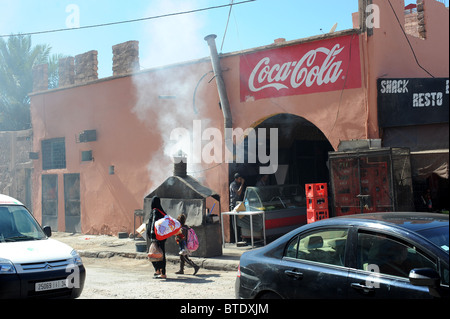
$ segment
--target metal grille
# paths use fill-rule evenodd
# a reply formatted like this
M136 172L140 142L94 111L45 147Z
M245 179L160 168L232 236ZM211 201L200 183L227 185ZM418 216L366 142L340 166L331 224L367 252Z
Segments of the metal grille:
M351 214L391 211L414 211L410 156L409 148L380 148L378 149L343 152L330 152L330 173L335 216Z
M56 138L42 141L42 154L43 170L56 169L61 169L66 168L66 159L65 142L65 138Z
M68 260L61 260L44 262L34 263L25 263L20 265L24 273L25 272L32 272L50 270L66 269L69 264L71 263L70 259Z
M401 148L392 148L392 161L393 171L392 169L393 177L394 187L396 191L395 194L396 198L395 199L396 207L397 211L406 211L413 210L414 206L413 193L412 183L411 168L410 153L409 149Z

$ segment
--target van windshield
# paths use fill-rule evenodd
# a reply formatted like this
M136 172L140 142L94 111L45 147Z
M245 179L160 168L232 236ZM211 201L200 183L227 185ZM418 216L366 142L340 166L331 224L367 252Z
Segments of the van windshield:
M36 221L26 209L21 206L0 206L0 243L33 240L38 240L45 239L46 236Z

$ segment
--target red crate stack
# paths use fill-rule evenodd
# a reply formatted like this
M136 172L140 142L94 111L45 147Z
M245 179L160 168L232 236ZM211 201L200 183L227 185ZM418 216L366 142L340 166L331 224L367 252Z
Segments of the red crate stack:
M306 184L305 188L307 200L307 224L312 223L320 220L329 218L328 197L328 188L326 183L318 183L316 184Z
M325 199L328 195L328 188L326 183L318 183L316 184L307 184L305 185L306 195L307 198L316 197L325 197Z

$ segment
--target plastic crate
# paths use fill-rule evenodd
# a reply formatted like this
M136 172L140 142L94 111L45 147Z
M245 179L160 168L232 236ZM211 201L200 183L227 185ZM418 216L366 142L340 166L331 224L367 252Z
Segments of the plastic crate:
M336 216L345 216L349 215L360 214L361 213L361 209L359 207L355 207L343 206L341 207L336 207L335 210Z
M307 209L321 210L328 209L328 198L318 197L308 197L307 200Z
M306 197L328 197L328 188L327 183L317 183L315 184L307 184L305 185Z
M328 209L322 210L307 209L307 222L308 224L321 220L330 218L329 217L329 213Z
M359 199L357 202L357 198L350 194L339 194L335 196L335 205L340 206L356 206L358 203L359 205Z

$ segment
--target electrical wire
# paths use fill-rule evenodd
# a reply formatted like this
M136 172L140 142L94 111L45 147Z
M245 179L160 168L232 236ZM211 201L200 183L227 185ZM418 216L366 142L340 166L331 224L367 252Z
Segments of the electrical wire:
M149 17L129 20L99 24L86 26L82 26L77 28L67 28L57 29L42 31L29 32L25 33L20 33L21 35L26 36L44 34L60 32L71 31L75 30L88 29L102 27L124 24L138 22L163 18L180 15L189 14L205 11L227 7L231 7L234 5L240 5L256 1L258 0L247 0L239 2L228 4L197 9L187 11L179 12L172 13ZM14 36L12 35L0 35L0 38L4 38Z
M213 166L202 170L196 171L188 171L187 174L191 175L195 175L206 172L207 171L214 169L224 164L224 162L217 164Z
M393 12L402 31L407 41L412 52L416 62L419 67L423 70L430 76L433 78L436 78L430 72L423 67L422 66L419 62L413 47L410 41L409 40L404 28L401 23L397 14L394 9L392 4L390 0L388 0L388 2Z
M221 46L220 52L222 52L225 39L227 32L230 19L232 11L233 5L234 0L231 0L230 4L230 8L225 29L223 38Z
M198 113L198 111L196 107L196 97L198 88L203 79L209 74L214 73L213 71L210 71L206 73L201 77L196 86L193 95L193 109L195 114L197 115Z

